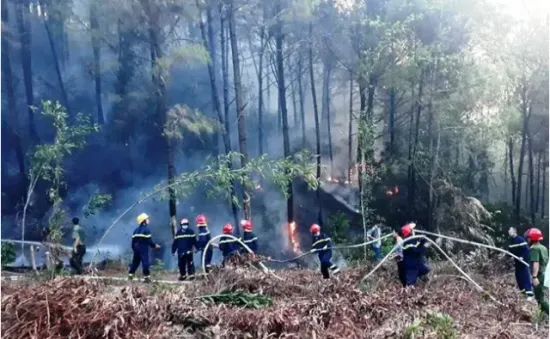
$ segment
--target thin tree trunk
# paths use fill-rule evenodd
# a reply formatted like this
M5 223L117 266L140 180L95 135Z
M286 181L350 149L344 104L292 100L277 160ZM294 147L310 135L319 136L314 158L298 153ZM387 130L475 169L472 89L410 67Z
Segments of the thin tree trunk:
M224 117L225 125L224 125L226 132L229 137L230 143L231 145L231 134L229 120L229 110L230 106L229 93L229 77L228 72L229 65L228 50L228 46L226 38L226 29L225 18L222 7L222 3L221 1L219 6L220 24L220 35L222 70L223 91L224 105Z
M296 86L294 78L291 75L290 79L291 85L291 89L293 113L293 126L294 128L298 127L298 115L296 95L296 91L295 86Z
M523 127L521 141L520 151L518 172L517 179L517 188L515 206L515 213L516 221L520 222L521 202L522 183L523 175L523 170L524 160L526 148L526 142L527 136L529 115L528 110L530 110L527 105L527 95L525 87L522 93L522 105Z
M425 69L423 68L420 75L418 91L418 95L415 106L416 110L415 124L414 141L412 148L412 153L410 153L409 162L409 189L408 200L409 218L412 218L414 215L416 196L416 171L414 163L419 142L420 121L422 110L422 102L424 86L424 81Z
M52 54L54 66L55 66L56 74L60 88L64 103L66 109L69 115L72 116L69 104L68 96L66 91L62 77L59 61L54 41L50 27L46 18L43 16L43 22L47 35Z
M390 155L393 156L395 152L395 128L396 106L396 91L394 87L391 87L389 93L389 127L390 143L389 152L390 150Z
M504 200L507 204L508 202L508 148L506 144L505 149L505 158L503 168L504 166Z
M349 99L349 109L348 132L348 162L347 181L351 184L351 180L352 171L351 171L353 163L352 154L353 140L352 136L353 126L353 73L350 69L349 76L350 76Z
M32 107L34 104L32 67L31 38L32 37L29 18L29 0L21 0L16 2L15 6L17 23L18 25L19 39L21 47L21 62L23 74L27 109L29 128L29 136L34 143L38 143L40 141L36 129ZM3 5L7 5L7 2Z
M533 142L531 133L528 128L527 135L528 140L529 162L529 182L530 190L529 188L530 196L530 201L529 205L531 214L531 221L534 225L536 217L535 218L536 210L535 196L536 190L535 192L534 169L534 161Z
M90 11L91 42L92 43L94 66L95 95L97 110L97 121L100 125L104 124L104 117L102 105L102 90L101 75L100 52L100 41L98 37L99 31L99 26L97 10L96 4L91 4Z
M536 214L539 210L540 195L541 175L541 164L542 152L539 152L537 158L537 175L536 184L535 203L535 212Z
M508 140L508 154L510 177L511 181L512 193L512 203L515 204L516 200L516 193L517 185L515 177L514 165L513 150L513 144L514 146L513 138L511 135Z
M27 178L25 170L24 153L22 148L21 139L19 132L19 126L16 105L16 101L10 57L11 47L9 44L8 39L9 31L4 31L1 35L1 64L3 85L5 89L8 109L7 115L9 121L8 126L9 134L17 160L22 187L27 187ZM9 12L7 3L3 3L1 7L1 13L2 23L5 25L9 25Z
M305 148L307 143L305 125L305 114L304 99L305 101L304 94L304 90L302 81L303 63L303 56L300 50L298 61L298 84L299 100L301 121L302 143L302 148Z
M313 63L313 49L312 45L313 33L313 25L311 21L309 23L308 55L309 69L310 81L312 96L313 106L314 110L314 114L316 137L316 149L317 161L316 176L317 180L320 180L321 172L321 155L320 132L319 113L316 98L315 83ZM318 212L318 224L322 227L322 209L320 195L320 189L318 186L316 196L317 194Z
M212 17L210 4L206 12L208 31L208 37L207 39L206 29L202 17L202 10L199 11L199 25L204 48L209 51L210 58L207 64L211 87L211 96L220 126L225 126L225 121L221 106L217 84L218 84L216 77L217 73L216 66L217 65L216 58L214 34L212 24ZM235 185L233 181L231 183L230 196L232 213L234 218L235 225L239 224L238 206L236 202ZM230 137L227 131L225 129L221 131L225 154L229 154L231 151L231 146ZM198 0L196 2L198 8L201 8ZM229 163L229 168L231 168L233 164Z
M276 25L275 32L276 54L277 71L279 100L281 108L283 129L283 140L284 154L285 158L290 156L290 147L288 115L286 97L286 92L284 70L283 47L283 41L284 37L282 29L282 21L278 18ZM289 226L294 220L293 189L291 180L287 188L288 195L287 196L287 222ZM276 13L281 13L282 9L281 4L281 0L277 0ZM289 230L289 237L292 237L292 230ZM292 239L290 238L290 243L292 243Z
M334 175L333 174L333 163L332 140L331 130L330 107L330 89L331 65L330 61L326 61L324 65L323 89L322 94L322 112L324 113L327 124L329 153L330 165L330 176Z
M541 208L540 219L544 219L545 215L545 211L546 183L547 176L546 171L548 158L548 154L547 150L543 152L544 159L543 157L542 179L541 198Z
M165 124L167 115L166 94L166 83L162 76L158 75L157 61L163 59L164 55L160 39L160 25L158 11L150 8L150 2L146 0L142 0L145 4L145 8L149 23L149 40L151 49L152 77L152 82L155 88L156 110L157 118L160 123L160 129L161 136ZM173 185L175 177L174 152L172 143L169 137L165 136L163 138L165 145L167 160L167 169L168 185ZM170 186L169 190L169 205L170 225L172 236L175 236L176 230L176 197L174 189Z
M241 159L241 166L244 167L248 162L248 153L246 139L246 124L244 112L243 90L242 89L241 74L238 45L236 33L235 20L234 15L233 0L230 1L229 16L229 27L233 66L233 72L235 88L236 104L238 130L239 146L240 154L242 154ZM243 194L243 203L245 219L251 220L250 198L244 185L242 188ZM239 228L237 225L237 231Z

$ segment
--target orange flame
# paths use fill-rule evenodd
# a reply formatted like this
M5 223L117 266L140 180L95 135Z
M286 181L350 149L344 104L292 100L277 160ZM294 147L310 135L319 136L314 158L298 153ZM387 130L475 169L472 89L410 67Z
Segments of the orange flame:
M298 240L296 230L297 225L294 221L290 223L289 224L289 228L290 240L292 244L293 248L293 251L296 253L300 253L299 243Z

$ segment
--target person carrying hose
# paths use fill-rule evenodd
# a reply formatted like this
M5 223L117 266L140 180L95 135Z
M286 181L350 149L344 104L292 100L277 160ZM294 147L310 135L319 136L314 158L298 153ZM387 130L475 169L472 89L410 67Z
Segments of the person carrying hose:
M213 254L213 250L211 246L207 249L205 254L204 251L206 246L211 239L210 232L207 225L207 220L204 215L200 214L195 219L197 225L198 231L198 236L196 244L196 249L201 252L201 258L205 255L205 269L207 274L211 269L211 263Z
M130 267L128 277L129 280L133 280L135 273L141 262L144 278L144 282L150 282L150 271L149 248L160 248L160 245L154 243L148 225L150 221L148 214L142 213L136 219L139 226L134 231L132 237L132 242L133 258Z
M398 278L402 285L406 287L405 272L403 262L403 250L402 246L403 240L400 235L401 231L400 229L396 229L398 230L394 230L393 234L392 234L396 242L397 246L395 259L397 263L397 268Z
M310 228L312 235L312 248L310 252L313 253L318 252L318 254L321 266L321 272L324 279L330 278L330 271L334 274L338 273L339 269L337 265L331 263L332 251L332 242L330 238L325 234L321 232L321 227L317 224L313 224Z
M196 239L195 232L189 228L189 220L184 218L180 222L180 228L175 235L172 247L172 254L175 255L177 251L178 259L178 266L180 274L179 281L190 280L194 280L195 276L195 269L193 261L193 249L196 245Z
M407 239L414 236L414 229L417 225L413 223L408 223L401 228L401 234L404 240L402 245L403 251L403 265L405 286L412 286L416 285L417 279L424 277L430 272L430 268L425 264L423 258L425 250L428 245L426 242L419 239Z
M256 235L253 232L253 226L251 221L249 220L242 220L241 223L241 227L242 227L244 231L243 236L240 240L245 244L255 253L256 253L258 248ZM242 253L250 253L243 247L241 250Z
M237 240L227 237L222 237L222 240L219 241L219 248L222 253L223 257L222 266L224 266L227 261L234 253L238 251L238 247L239 245ZM232 235L233 230L233 226L229 223L228 223L223 226L223 234Z
M532 280L532 284L534 288L534 296L542 311L548 315L549 313L549 307L548 300L545 294L545 288L543 284L545 277L545 271L548 264L548 249L539 242L544 239L542 233L538 228L531 228L526 232L525 237L529 243L530 246L529 261L531 265Z
M517 284L522 294L525 294L528 298L532 298L533 296L530 271L529 267L527 266L517 259L514 258L515 270L515 276ZM529 247L527 241L523 237L518 235L516 228L510 226L508 233L511 238L511 242L509 246L509 251L516 256L522 258L527 264L529 261Z

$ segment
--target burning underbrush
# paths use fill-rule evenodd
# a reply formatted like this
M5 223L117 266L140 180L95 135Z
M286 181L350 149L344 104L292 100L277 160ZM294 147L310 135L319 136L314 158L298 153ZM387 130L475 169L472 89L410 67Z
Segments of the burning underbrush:
M87 281L80 279L58 279L43 284L33 283L18 285L2 284L2 338L289 338L548 338L548 329L536 329L535 306L527 302L518 295L509 276L492 276L488 279L475 278L503 304L497 304L475 290L466 282L451 275L435 276L423 286L407 292L397 285L392 272L382 271L366 285L357 284L368 268L357 268L344 271L336 278L326 281L322 280L318 272L306 270L282 270L276 272L277 276L266 275L251 267L238 267L231 269L214 269L209 279L181 285L137 284L114 285L101 281Z

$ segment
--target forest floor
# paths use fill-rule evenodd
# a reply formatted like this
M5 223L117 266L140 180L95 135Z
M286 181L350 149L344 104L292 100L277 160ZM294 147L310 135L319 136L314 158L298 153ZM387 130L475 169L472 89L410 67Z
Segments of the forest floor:
M471 284L457 276L448 265L435 266L429 282L410 290L403 290L397 282L393 265L389 263L365 284L359 284L360 280L372 267L348 268L329 280L323 280L317 270L276 270L277 278L250 267L237 266L231 269L214 269L208 278L184 284L143 283L108 280L87 280L79 278L61 277L47 281L29 279L22 281L3 282L1 312L2 338L267 338L512 338L547 338L549 334L547 318L540 315L534 302L529 302L519 294L514 284L513 275L500 273L473 273L472 277L499 301L493 301L485 294L475 290ZM160 274L156 278L175 280L176 275ZM121 272L101 272L101 276L122 276Z

